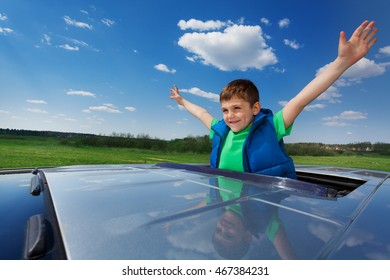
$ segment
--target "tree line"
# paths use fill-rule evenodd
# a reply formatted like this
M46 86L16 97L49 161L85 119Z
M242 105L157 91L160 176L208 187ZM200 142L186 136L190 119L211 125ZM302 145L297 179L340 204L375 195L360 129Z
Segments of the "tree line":
M289 155L294 156L333 156L342 155L346 156L351 155L373 153L383 155L390 156L390 143L384 143L358 142L360 143L340 144L334 144L312 143L293 143L285 144L286 150Z
M181 139L165 140L157 138L153 138L147 134L134 135L129 133L113 133L110 136L68 132L42 131L29 130L11 129L0 129L0 136L15 137L25 137L29 136L40 137L56 137L62 145L79 146L110 147L122 148L143 149L167 152L194 153L210 153L211 149L211 144L208 136L189 136Z
M122 136L99 136L81 135L74 137L61 139L61 143L66 145L79 146L111 147L122 148L142 149L169 152L174 152L187 153L189 152L202 154L203 153L209 153L211 150L211 145L208 136L199 136L193 137L191 136L180 139L164 140L156 138L152 138L148 135L142 134L143 135L120 137Z
M211 142L208 135L200 136L190 136L178 139L166 140L151 137L147 134L142 134L136 135L120 133L113 133L110 136L67 132L41 131L10 129L0 129L0 136L7 136L22 137L27 136L56 137L62 145L81 146L110 147L141 149L153 150L167 152L192 153L211 153ZM305 143L287 143L285 146L287 153L292 156L326 156L349 155L354 155L358 153L373 153L390 156L390 143L381 143L359 142L361 143L341 144Z

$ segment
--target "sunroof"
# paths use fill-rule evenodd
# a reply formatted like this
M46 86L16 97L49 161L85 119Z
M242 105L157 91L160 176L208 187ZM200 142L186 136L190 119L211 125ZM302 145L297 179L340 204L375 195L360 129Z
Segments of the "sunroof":
M311 183L319 184L335 190L337 192L336 195L337 197L344 196L356 189L368 181L365 180L340 176L331 175L318 173L302 171L296 171L298 180Z

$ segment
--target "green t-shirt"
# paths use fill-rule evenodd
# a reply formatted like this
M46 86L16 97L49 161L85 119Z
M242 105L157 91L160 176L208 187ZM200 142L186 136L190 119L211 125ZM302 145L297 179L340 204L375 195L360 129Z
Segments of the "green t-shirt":
M220 157L219 164L218 168L244 172L242 157L242 148L251 126L250 125L243 130L236 133L230 130L224 142ZM292 125L287 129L285 129L282 109L273 116L273 120L275 129L277 136L278 142L285 136L290 135L293 125ZM220 121L213 119L210 126L213 126ZM212 139L214 132L211 128L210 131L210 139Z

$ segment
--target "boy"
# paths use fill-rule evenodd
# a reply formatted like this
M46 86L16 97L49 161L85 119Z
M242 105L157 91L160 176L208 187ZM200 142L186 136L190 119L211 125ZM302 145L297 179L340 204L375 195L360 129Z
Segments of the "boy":
M236 80L228 84L221 92L220 101L224 119L218 122L204 109L184 99L180 94L176 85L170 90L171 98L200 120L207 128L211 129L210 136L212 140L212 150L210 158L210 165L215 168L219 168L277 176L295 178L295 172L293 162L284 151L282 138L290 134L294 121L303 109L327 89L351 66L365 56L378 39L374 36L378 29L374 26L375 22L364 21L355 31L348 42L344 30L340 34L338 52L338 56L332 63L307 85L274 116L270 110L261 108L256 86L248 80Z

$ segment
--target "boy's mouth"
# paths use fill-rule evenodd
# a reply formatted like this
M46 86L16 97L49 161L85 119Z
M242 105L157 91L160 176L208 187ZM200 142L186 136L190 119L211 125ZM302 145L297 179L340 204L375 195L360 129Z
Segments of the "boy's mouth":
M233 124L233 125L238 123L240 121L238 120L229 120L229 124Z

